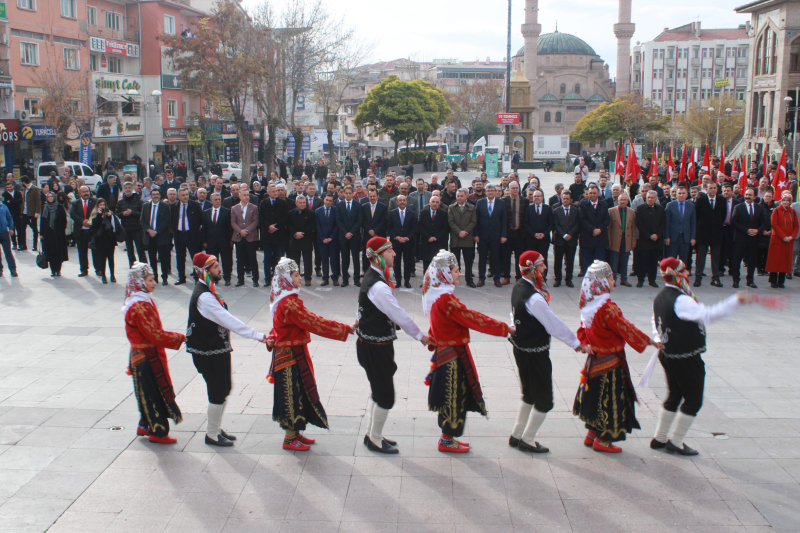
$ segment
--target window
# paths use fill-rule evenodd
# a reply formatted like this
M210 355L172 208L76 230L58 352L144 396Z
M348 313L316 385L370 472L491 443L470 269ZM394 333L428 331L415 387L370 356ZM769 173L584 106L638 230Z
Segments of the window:
M635 82L638 83L640 82L640 76L639 72L636 72L635 75Z
M667 70L667 79L673 79L674 72L672 69L668 69L670 70Z
M37 43L20 42L21 52L21 65L30 65L34 66L39 65L39 48Z
M673 90L671 89L667 89L666 98L668 101L672 101L673 99Z
M737 91L736 96L737 100L742 101L744 101L745 97L745 92L743 91Z
M695 68L691 70L691 78L693 79L697 79L698 77L699 69Z
M136 116L140 116L141 103L137 102L123 102L121 108L123 116L130 116L128 117Z
M795 73L800 72L800 48L796 49L793 45L790 56L790 72ZM736 69L738 70L742 70L744 69ZM739 77L745 77L743 75Z
M676 96L677 100L685 100L687 91L685 89L681 89L676 91Z
M655 100L659 100L659 102L662 98L662 94L663 94L661 89L656 89L658 90L653 90L653 99Z
M566 94L566 84L561 84L560 87L560 94Z
M64 68L70 70L79 70L79 54L78 50L70 48L63 48L64 64Z
M748 48L746 47L741 47L739 48L738 49L738 57L747 57L748 55Z
M716 57L718 58L722 58L723 56L723 49L722 47L718 47L716 50Z
M669 48L667 58L670 59L674 59L674 48Z
M108 72L113 73L121 73L122 69L122 62L121 58L117 57L113 57L109 56L107 64L108 66Z
M23 9L31 10L35 10L36 8L35 0L17 0L17 7Z
M693 55L692 57L696 59L700 57L700 48L696 47L694 47L693 50Z
M188 102L184 101L182 103L182 117L185 118L187 117L187 103ZM467 141L463 141L461 142L465 142Z
M574 92L577 94L580 94L581 87L580 84L575 84L574 88Z
M687 70L688 69L678 69L677 76L678 79L684 79L686 78Z
M664 59L664 49L662 49L658 51L658 56L660 59Z
M93 26L97 26L97 11L96 7L91 6L87 6L87 19L88 25Z
M550 123L551 121L551 113L550 111L546 111L544 115L544 122L546 123Z
M164 33L173 35L176 33L175 18L174 16L164 15Z
M168 117L173 118L177 118L177 100L167 100L167 113Z
M106 14L106 24L107 28L114 30L120 30L122 25L122 14L109 11Z
M707 48L703 48L703 55L702 53L703 58L709 58L709 49Z
M69 18L77 18L75 0L60 0L61 10L61 16Z
M42 115L41 104L40 100L35 98L23 98L23 109L30 115L28 116L37 117Z
M715 69L714 70L714 77L717 79L722 78L722 70L721 68L717 68Z
M693 88L691 91L691 99L693 100L697 100L698 96L698 90L697 88Z
M654 72L654 79L662 79L663 77L663 69L655 69Z
M560 112L556 112L555 117L555 122L557 123L561 123L562 121L562 113Z
M90 63L89 67L91 71L97 71L98 69L98 58L97 54L90 54L89 59Z
M734 77L735 71L735 69L733 68L726 68L725 71L725 76L726 78L730 78Z
M546 66L549 66L550 64L550 58L548 55L546 58Z
M705 78L710 78L711 76L711 68L703 68L702 71L702 77Z

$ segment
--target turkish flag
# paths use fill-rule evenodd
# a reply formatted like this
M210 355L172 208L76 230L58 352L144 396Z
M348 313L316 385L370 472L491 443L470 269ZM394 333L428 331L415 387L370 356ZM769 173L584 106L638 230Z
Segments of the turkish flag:
M687 171L687 152L688 148L685 144L683 151L680 171L679 176L679 181L686 181Z
M654 177L652 176L658 177L658 167L659 167L658 163L656 146L654 144L653 149L649 177Z
M624 142L619 142L618 146L615 163L615 174L621 176L625 175L625 171L624 152L623 154L624 146Z
M667 179L671 181L674 171L675 167L675 163L673 159L672 149L672 145L670 143L668 160L667 167Z
M692 146L691 152L690 150L689 160L687 164L687 181L694 181L696 177L696 170L695 166L696 156L696 148Z
M774 198L780 199L783 191L785 190L789 190L786 167L786 149L784 145L780 160L772 182L772 187L775 189Z
M706 145L704 154L703 163L701 170L705 172L709 172L710 168L710 158L709 147L710 146Z
M641 169L632 143L631 141L624 175L626 183L633 183L638 181L641 174Z
M721 148L721 156L718 170L717 175L717 182L721 184L726 177L725 170L725 151L724 153L725 148L723 145ZM734 169L732 167L732 174Z

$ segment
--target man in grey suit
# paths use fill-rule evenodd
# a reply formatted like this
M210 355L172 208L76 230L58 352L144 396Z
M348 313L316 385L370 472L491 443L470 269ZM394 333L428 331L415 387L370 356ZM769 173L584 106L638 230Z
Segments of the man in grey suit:
M474 234L477 223L477 215L474 204L467 202L468 190L463 188L457 191L456 200L447 211L447 215L450 232L450 250L455 256L460 266L462 254L464 258L464 267L462 271L465 276L467 287L476 288L473 276L473 266L475 255L475 245Z
M694 204L688 200L688 191L685 186L678 186L677 199L667 204L665 211L665 219L666 223L664 241L666 248L666 257L678 257L684 264L689 265L690 248L696 244L696 216Z
M567 287L574 287L572 280L573 276L574 261L578 243L578 238L581 228L578 208L572 205L572 196L569 190L563 190L561 196L561 204L553 209L553 237L552 241L554 246L554 270L555 278L554 287L560 287L562 278L562 265L565 259L565 283Z

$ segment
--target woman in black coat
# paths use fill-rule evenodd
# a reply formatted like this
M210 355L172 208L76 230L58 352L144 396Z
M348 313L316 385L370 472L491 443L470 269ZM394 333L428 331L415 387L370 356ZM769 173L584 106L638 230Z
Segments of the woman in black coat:
M48 261L51 271L51 277L61 276L62 263L69 260L66 234L67 220L67 213L63 201L66 197L63 192L59 193L62 201L59 201L53 192L48 192L40 220L40 228L39 235L42 242L41 249Z
M110 277L112 283L116 283L114 261L114 253L117 245L116 232L121 229L121 222L108 208L106 200L99 198L90 217L91 223L91 230L95 246L94 254L96 266L100 274L103 283L107 285L108 281L106 274L106 262L108 265Z

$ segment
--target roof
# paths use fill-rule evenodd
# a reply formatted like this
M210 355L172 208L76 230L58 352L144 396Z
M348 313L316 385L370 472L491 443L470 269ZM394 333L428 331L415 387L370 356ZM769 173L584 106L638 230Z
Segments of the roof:
M737 40L749 38L747 31L743 28L717 29L709 29L701 28L699 36L694 35L690 30L683 28L688 28L688 25L670 30L665 30L653 40L654 42L677 41L701 41L724 40Z
M546 93L546 94L542 96L539 100L540 102L549 101L553 101L558 102L559 100L556 96L550 93Z
M734 7L734 11L741 13L748 13L763 9L767 9L781 3L781 0L756 0L735 8Z
M537 51L539 55L558 55L562 54L583 55L597 56L598 54L583 40L573 35L556 31L556 32L540 35L537 41ZM516 56L524 56L524 46L517 52Z
M574 92L570 92L561 98L561 100L585 100L585 98Z
M605 102L606 100L604 97L599 94L594 94L586 101L593 102Z

